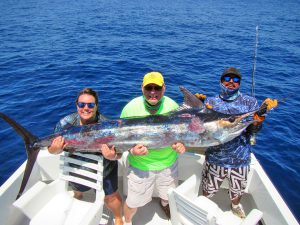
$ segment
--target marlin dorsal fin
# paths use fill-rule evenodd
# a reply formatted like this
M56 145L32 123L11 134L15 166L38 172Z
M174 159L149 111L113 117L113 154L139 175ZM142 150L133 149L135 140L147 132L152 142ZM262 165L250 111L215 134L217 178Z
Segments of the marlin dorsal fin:
M183 93L184 97L184 102L182 106L180 106L180 109L197 108L201 109L205 108L205 107L204 103L200 100L193 94L188 90L182 86L180 86L180 91Z

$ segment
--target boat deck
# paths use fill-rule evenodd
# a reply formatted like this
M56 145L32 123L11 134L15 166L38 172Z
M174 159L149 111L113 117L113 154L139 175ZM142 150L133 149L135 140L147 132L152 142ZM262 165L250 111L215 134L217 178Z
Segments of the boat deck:
M147 204L143 207L139 208L138 211L134 217L133 222L134 225L171 225L170 219L169 221L160 207L159 202L159 198L155 197L154 197L152 201ZM113 225L113 217L110 211L105 207L104 206L103 214L102 218L100 222L101 225ZM93 191L89 191L85 193L84 192L84 196L83 201L93 201L95 200L95 196ZM122 195L124 189L122 187L123 181L119 182L119 191ZM127 196L123 195L122 196L124 202ZM71 195L72 191L70 191Z
M149 203L143 207L139 208L137 213L136 214L133 219L133 224L136 225L171 225L171 221L167 219L159 204L159 198L153 198L153 200ZM228 191L225 189L221 189L219 193L217 195L212 198L214 202L216 202L223 211L227 211L231 214L230 207L230 201L228 195ZM108 209L104 209L104 214L100 223L102 225L102 224L113 225L113 221L112 216ZM250 212L252 208L250 204L247 204L247 202L251 201L251 196L246 194L242 199L242 203L246 212L246 213ZM262 225L263 223L264 222L259 223Z
M171 221L168 220L160 206L159 201L161 200L157 197L154 197L153 200L144 206L138 209L138 211L133 219L133 225L171 225ZM220 190L212 199L222 210L228 213L231 213L230 205L230 201L228 193L228 189L222 187ZM251 195L246 193L243 197L241 201L242 204L246 213L249 213L253 208L254 201ZM100 222L101 225L113 225L113 219L112 215L108 209L104 207L104 212L102 218ZM89 201L94 201L94 196L93 192L87 192L85 195L84 200ZM123 182L121 179L119 182L119 191L122 195L123 200L124 202L127 196L123 194ZM199 195L201 195L202 191L200 188ZM262 221L260 224L261 225L265 224ZM184 181L178 182L180 183Z

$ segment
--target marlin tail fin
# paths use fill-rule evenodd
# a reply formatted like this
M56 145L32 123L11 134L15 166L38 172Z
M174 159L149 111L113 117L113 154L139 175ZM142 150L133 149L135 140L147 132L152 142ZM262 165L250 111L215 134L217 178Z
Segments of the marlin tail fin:
M22 181L17 197L17 199L21 196L25 188L31 173L33 166L35 162L40 149L38 148L33 147L33 145L38 139L37 137L33 135L23 127L12 119L6 115L4 113L0 112L0 117L5 121L23 138L25 145L27 156L27 162Z

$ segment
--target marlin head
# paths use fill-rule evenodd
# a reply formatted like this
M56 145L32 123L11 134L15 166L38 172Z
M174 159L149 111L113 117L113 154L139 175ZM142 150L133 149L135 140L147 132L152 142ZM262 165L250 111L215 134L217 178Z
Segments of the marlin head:
M247 127L255 122L255 120L251 118L252 119L245 119L250 117L249 116L253 115L255 111L254 112L250 112L243 114L237 115L233 115L229 117L225 117L221 118L218 120L214 121L214 132L212 135L215 139L219 140L220 144L230 141L240 135Z
M253 120L244 121L245 119L254 114L257 110L254 111L248 112L243 114L233 115L229 117L222 118L218 121L219 125L220 126L224 128L231 128L235 127L239 125L246 124L248 124L248 126L254 122L256 121L252 119ZM250 124L247 122L251 122Z
M224 127L223 131L223 135L220 136L220 139L222 143L224 143L230 141L235 138L239 136L246 128L254 122L256 121L254 120L250 120L250 121L235 123L233 123L226 127Z

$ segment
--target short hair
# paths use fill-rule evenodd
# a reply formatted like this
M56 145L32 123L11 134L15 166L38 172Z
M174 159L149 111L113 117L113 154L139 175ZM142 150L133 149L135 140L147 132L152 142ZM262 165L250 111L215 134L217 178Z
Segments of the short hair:
M96 91L95 91L91 88L84 88L84 89L80 91L76 99L76 103L78 103L78 100L81 95L86 94L93 96L95 98L95 102L97 106L98 104L98 95Z

